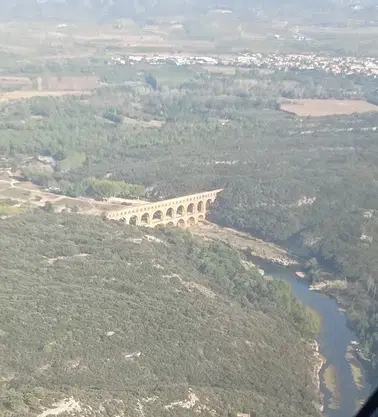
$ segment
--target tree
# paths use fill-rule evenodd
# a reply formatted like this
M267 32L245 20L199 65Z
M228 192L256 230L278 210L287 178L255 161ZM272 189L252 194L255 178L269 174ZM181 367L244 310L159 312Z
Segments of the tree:
M45 211L49 213L50 213L54 212L54 208L51 202L50 201L46 201L43 207L41 208Z
M154 90L157 90L158 84L156 78L150 74L148 74L145 78L146 83L150 85Z

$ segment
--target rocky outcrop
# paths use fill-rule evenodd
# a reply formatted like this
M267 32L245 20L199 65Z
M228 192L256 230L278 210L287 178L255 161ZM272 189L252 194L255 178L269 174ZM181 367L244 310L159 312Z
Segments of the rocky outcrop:
M318 341L314 340L308 343L310 347L313 352L313 364L312 371L311 375L312 381L316 388L316 391L319 397L319 402L314 404L315 408L322 412L324 408L323 401L323 396L320 389L320 373L322 369L324 364L326 363L326 359L322 356L319 350L319 346Z
M285 256L286 257L281 256L279 257L273 256L269 258L270 262L287 267L289 266L296 265L297 263L296 261L290 258Z
M347 287L347 281L345 280L333 280L331 281L325 281L318 283L310 285L309 289L312 290L319 291L323 291L327 289L346 289Z

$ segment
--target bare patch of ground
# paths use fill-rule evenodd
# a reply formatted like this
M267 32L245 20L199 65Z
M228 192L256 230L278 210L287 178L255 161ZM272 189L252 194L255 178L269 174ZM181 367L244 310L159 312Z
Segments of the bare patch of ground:
M201 413L202 411L206 411L212 415L213 416L214 416L216 412L212 409L206 405L200 404L200 400L196 394L190 389L189 388L188 398L185 400L175 401L163 407L167 410L168 410L179 407L185 409L192 410L196 413Z
M178 279L183 286L187 288L190 292L194 289L201 293L203 295L209 298L215 298L216 294L208 288L193 281L187 282L189 281L184 281L180 275L176 274L172 274L170 275L163 275L163 278L174 278Z
M145 237L148 242L163 243L165 242L160 239L155 237L156 236L149 235L145 235Z
M9 188L9 184L5 182L2 182L0 179L0 191L5 189L8 188Z
M14 187L15 188L11 188L3 189L1 192L1 196L4 196L5 198L9 198L17 200L25 200L29 198L31 194L32 193L28 190L23 189Z
M89 254L85 253L82 253L71 256L61 256L53 258L47 258L47 262L51 264L53 264L59 260L63 260L73 258L81 258L89 256Z
M91 203L83 200L70 197L61 196L57 201L56 199L56 204L60 206L64 206L71 209L77 208L79 210L90 210L92 207Z
M281 110L299 116L311 116L316 117L332 115L346 115L355 113L374 112L378 112L378 107L363 100L330 100L308 99L296 99L281 104Z
M309 342L309 346L312 352L312 362L313 362L311 366L313 370L312 375L312 380L319 394L319 403L315 405L322 413L324 408L323 401L323 396L320 390L320 374L323 367L326 363L326 359L319 351L319 344L314 340Z
M345 280L334 280L332 281L324 281L317 284L314 284L310 285L309 290L322 291L329 289L340 289L342 290L347 288L347 281Z
M124 124L137 125L143 127L154 127L159 128L166 122L155 120L148 121L138 120L134 119L125 117L123 121Z
M38 417L42 417L55 416L59 415L63 413L69 413L75 411L81 411L81 409L80 405L75 399L71 397L72 398L66 399L54 404L53 406L37 416Z

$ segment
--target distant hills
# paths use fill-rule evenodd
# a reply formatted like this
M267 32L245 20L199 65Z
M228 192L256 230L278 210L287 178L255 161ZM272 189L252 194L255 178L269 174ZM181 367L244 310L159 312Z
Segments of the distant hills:
M228 9L236 13L244 14L248 13L252 15L264 13L272 14L285 14L290 15L303 13L307 14L312 11L324 12L340 8L348 8L356 5L361 7L369 4L370 0L360 1L356 0L352 2L344 0L320 0L316 2L296 0L269 0L265 1L257 0L224 0L220 2L215 2L211 0L81 0L7 0L0 13L0 19L60 18L65 19L78 19L87 18L105 20L119 18L151 18L182 15L193 15L211 10L222 9Z

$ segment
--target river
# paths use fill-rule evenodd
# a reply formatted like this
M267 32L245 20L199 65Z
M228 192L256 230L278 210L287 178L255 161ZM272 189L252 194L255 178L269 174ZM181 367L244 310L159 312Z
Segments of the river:
M291 268L279 266L263 260L254 258L253 262L265 271L265 274L277 278L287 281L291 284L293 294L298 298L306 305L316 311L320 316L322 321L321 330L317 340L320 346L320 352L327 360L326 364L323 366L320 377L321 383L320 389L324 397L324 415L331 417L352 417L356 410L356 405L358 401L366 399L370 392L371 387L367 381L366 374L356 359L353 361L356 366L361 369L362 374L361 381L363 385L362 389L357 388L352 375L352 369L350 363L346 358L347 350L352 341L356 340L356 336L347 326L346 317L339 310L335 300L323 294L316 291L310 291L308 285L305 281L297 279L295 273L298 268ZM333 400L336 397L328 390L324 380L324 372L327 367L331 367L334 371L339 400L337 408Z

